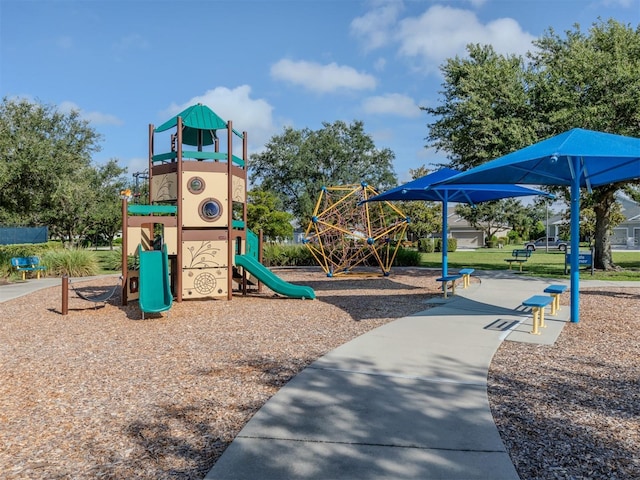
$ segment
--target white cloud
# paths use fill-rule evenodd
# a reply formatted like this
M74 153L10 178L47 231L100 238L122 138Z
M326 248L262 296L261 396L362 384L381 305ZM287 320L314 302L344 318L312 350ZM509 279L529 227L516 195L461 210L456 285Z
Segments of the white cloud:
M379 58L375 61L374 65L374 69L379 72L383 71L385 69L387 61L383 58Z
M87 112L81 109L75 102L65 101L58 106L59 111L63 113L70 113L71 111L75 111L79 112L81 118L90 122L92 126L105 125L113 125L118 126L123 125L124 122L120 119L117 116L100 112Z
M433 5L418 16L400 18L404 5L398 0L393 0L386 2L377 2L368 13L353 20L351 26L351 33L359 39L367 51L389 45L397 45L399 55L417 60L420 66L428 72L435 72L446 59L466 55L466 45L473 44L491 45L498 54L523 54L534 47L530 43L536 38L522 29L518 22L511 18L499 18L483 24L472 10L452 7L445 5ZM481 7L487 0L468 0L472 7ZM603 0L614 2L625 2L629 0Z
M361 39L364 47L367 51L382 47L388 43L390 39L390 33L394 24L396 24L398 17L403 8L403 3L401 0L377 1L376 6L364 15L356 18L352 21L350 26L351 34Z
M395 93L366 98L363 102L363 109L366 113L373 114L378 114L393 115L410 118L414 118L420 116L420 109L413 99L405 95Z
M516 21L510 18L500 18L483 25L472 11L436 5L430 8L418 17L408 18L401 21L397 39L400 43L400 53L408 57L419 57L430 69L434 69L446 59L459 55L464 55L466 46L471 43L487 44L492 45L495 51L502 54L522 54L531 49L531 43L535 37L524 31Z
M442 6L433 6L418 17L406 18L400 21L397 39L400 44L400 54L409 57L416 57L422 60L427 70L434 70L446 59L459 55L464 56L466 47L469 43L490 44L498 54L523 54L532 48L531 43L535 37L524 31L516 21L510 18L503 18L491 21L485 25L480 22L472 11Z
M218 115L226 121L232 120L234 130L247 132L250 153L260 150L264 145L276 132L277 128L272 117L273 107L265 100L251 98L251 86L243 85L233 89L218 87L207 91L202 95L193 97L181 105L173 104L162 114L162 122L195 104L200 103L209 107Z
M323 65L312 62L283 59L271 66L271 76L276 79L299 85L311 91L322 93L334 92L340 90L354 90L373 89L376 85L376 79L371 75L359 72L348 66L341 66L334 63Z

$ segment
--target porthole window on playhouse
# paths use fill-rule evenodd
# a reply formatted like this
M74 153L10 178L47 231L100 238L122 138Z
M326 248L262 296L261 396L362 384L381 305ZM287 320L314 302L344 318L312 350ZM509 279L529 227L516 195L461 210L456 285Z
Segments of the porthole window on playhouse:
M195 176L196 177L191 177L188 182L187 185L188 190L193 194L198 194L203 192L205 188L205 183L203 179L201 177Z
M201 218L206 221L211 222L215 221L221 217L222 213L222 206L218 200L214 198L207 198L200 203L199 209L199 213Z

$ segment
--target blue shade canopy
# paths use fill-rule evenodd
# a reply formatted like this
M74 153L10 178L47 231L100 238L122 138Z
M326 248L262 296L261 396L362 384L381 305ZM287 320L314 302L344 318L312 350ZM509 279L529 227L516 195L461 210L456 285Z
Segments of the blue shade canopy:
M533 189L511 184L475 184L451 185L438 183L459 175L460 171L445 168L429 174L370 198L366 201L413 201L417 200L430 201L441 201L474 204L494 200L513 197L541 195L553 198L552 194Z
M446 180L445 183L507 183L514 184L571 186L574 180L578 180L580 187L589 188L617 182L640 178L640 139L577 128L547 139L484 164ZM573 158L578 158L579 168L575 169Z
M580 200L580 189L594 187L632 180L640 178L640 139L576 128L519 150L444 180L449 185L458 184L503 182L536 185L548 185L569 186L571 194L571 252L579 252ZM571 313L571 322L579 322L579 255L575 254L570 257Z
M447 206L449 202L474 204L494 200L513 197L540 195L554 198L554 195L537 190L516 185L479 184L449 185L438 183L457 176L460 172L456 170L445 168L424 176L365 200L365 202L380 201L437 201L443 203L442 232L443 239L448 239L448 229ZM447 248L442 248L442 276L448 275L448 255Z

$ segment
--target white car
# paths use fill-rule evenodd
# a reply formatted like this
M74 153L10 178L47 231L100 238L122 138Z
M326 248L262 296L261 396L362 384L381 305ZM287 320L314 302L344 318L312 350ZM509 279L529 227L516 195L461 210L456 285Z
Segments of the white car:
M525 249L534 251L538 248L545 248L548 240L549 247L557 248L559 250L566 253L567 247L567 241L561 240L554 237L550 237L546 238L542 237L534 241L530 241L525 244Z

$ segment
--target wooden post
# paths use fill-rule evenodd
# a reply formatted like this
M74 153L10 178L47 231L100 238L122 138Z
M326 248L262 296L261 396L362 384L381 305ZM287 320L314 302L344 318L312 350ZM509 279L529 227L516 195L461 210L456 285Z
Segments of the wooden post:
M128 302L128 292L127 288L128 282L128 201L127 197L123 195L122 200L122 230L121 259L121 275L122 279L121 284L121 305L126 306Z
M177 303L182 302L183 288L183 247L183 231L184 225L183 218L183 193L182 189L183 167L183 128L182 117L178 117L176 126L177 144L177 154L176 161L178 162L177 169L177 210L176 214L177 230L177 237L176 241L177 245L177 273L174 296Z
M232 275L235 251L233 244L234 239L233 234L233 174L232 170L233 162L233 129L232 122L230 119L227 123L227 194L227 242L227 300L232 300L232 296L233 280Z
M67 315L68 313L68 276L63 274L61 283L62 287L62 307L61 311L62 315Z

